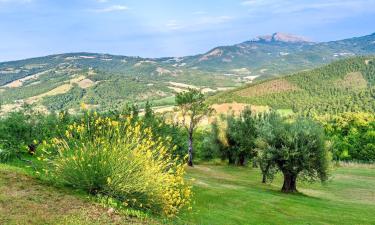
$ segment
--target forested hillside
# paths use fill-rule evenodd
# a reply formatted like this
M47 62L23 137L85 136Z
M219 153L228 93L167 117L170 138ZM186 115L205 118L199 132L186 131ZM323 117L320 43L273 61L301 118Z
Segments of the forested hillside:
M233 102L246 103L256 105L266 105L278 109L288 109L297 112L305 112L322 114L329 113L336 113L349 111L354 112L362 111L369 112L375 112L375 57L356 57L348 59L341 60L314 70L301 72L288 76L264 81L260 81L235 90L228 91L209 98L211 103L224 103Z

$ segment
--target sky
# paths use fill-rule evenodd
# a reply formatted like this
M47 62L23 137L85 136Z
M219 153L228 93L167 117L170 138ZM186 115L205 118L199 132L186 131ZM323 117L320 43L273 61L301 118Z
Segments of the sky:
M254 38L259 35L283 32L307 37L316 42L336 40L357 36L367 35L375 32L375 0L237 0L147 0L0 0L0 61L7 61L54 54L72 52L89 52L148 57L181 56L192 55L206 52L216 46L236 44Z

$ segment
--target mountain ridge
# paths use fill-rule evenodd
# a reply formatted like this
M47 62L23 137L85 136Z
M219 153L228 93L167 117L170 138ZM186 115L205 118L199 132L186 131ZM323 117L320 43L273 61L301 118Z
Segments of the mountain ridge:
M23 103L29 103L38 105L49 111L72 109L77 109L82 101L95 108L106 110L120 108L128 101L139 102L143 103L148 100L154 101L156 105L164 105L173 104L173 95L190 87L200 88L206 92L216 92L237 87L258 80L311 69L342 59L355 56L375 54L375 34L330 42L315 43L300 41L296 42L274 41L247 41L234 45L216 47L205 53L192 56L180 57L146 58L135 56L126 56L85 52L58 54L28 59L0 63L0 101L7 110L17 108Z
M281 32L276 32L270 35L261 35L252 40L256 42L258 41L269 42L273 42L278 41L282 42L299 43L303 42L310 43L314 43L305 37L292 34L285 33Z

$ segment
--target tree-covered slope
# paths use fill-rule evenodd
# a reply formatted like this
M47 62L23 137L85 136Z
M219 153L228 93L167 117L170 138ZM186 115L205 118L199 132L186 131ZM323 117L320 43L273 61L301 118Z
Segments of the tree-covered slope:
M212 103L220 103L235 102L246 103L256 105L266 105L278 109L290 109L296 112L315 112L320 114L327 113L334 113L350 111L358 111L375 112L375 57L367 56L369 57L357 57L341 60L322 67L317 69L297 73L284 77L261 81L233 90L221 93L211 97L209 100Z

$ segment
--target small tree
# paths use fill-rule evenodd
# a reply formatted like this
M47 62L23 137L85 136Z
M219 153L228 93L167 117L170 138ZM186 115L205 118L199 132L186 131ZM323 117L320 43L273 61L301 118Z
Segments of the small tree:
M257 119L257 130L258 136L255 142L256 144L256 161L262 173L262 183L266 183L268 181L272 181L274 176L277 171L276 165L272 159L273 156L272 153L275 149L277 141L276 131L282 127L282 119L279 114L273 111L267 112L259 115Z
M212 110L205 102L204 94L200 91L196 89L189 88L187 92L183 92L176 94L175 100L182 117L182 125L186 128L188 135L188 165L193 167L193 134L198 124L202 119L205 116L211 113Z
M296 186L298 177L310 181L320 180L321 181L325 181L328 176L329 154L328 150L325 147L324 131L320 125L308 118L298 118L297 120L291 123L286 123L280 124L280 128L275 128L275 141L270 152L272 155L272 160L283 174L284 180L282 191L288 193L297 191Z
M247 160L255 156L255 140L257 135L256 130L255 123L256 121L254 116L253 116L250 108L246 108L238 118L232 115L228 116L227 121L227 130L226 134L230 152L229 163L235 163L236 165L243 166L245 165Z

